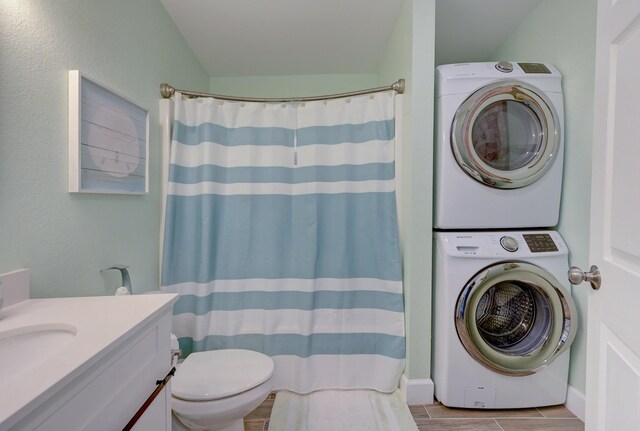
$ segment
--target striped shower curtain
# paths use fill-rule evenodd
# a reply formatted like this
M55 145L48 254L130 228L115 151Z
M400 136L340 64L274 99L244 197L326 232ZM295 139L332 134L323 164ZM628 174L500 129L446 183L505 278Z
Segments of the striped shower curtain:
M192 99L174 96L175 106L166 211L162 276L162 290L181 294L174 310L174 329L184 355L197 351L231 348L251 349L270 355L276 363L275 388L305 393L321 389L344 389L367 388L387 392L394 391L404 366L405 350L403 296L396 210L394 149L395 141L394 92L321 102L272 104L225 102L210 98Z

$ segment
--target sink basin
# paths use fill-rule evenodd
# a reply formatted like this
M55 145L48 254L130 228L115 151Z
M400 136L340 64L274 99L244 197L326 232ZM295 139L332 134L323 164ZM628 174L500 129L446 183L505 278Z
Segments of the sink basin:
M22 377L24 373L46 363L50 359L56 355L60 355L76 336L77 328L73 325L62 323L46 323L15 328L0 332L0 357L7 359L0 368L0 381L5 382Z

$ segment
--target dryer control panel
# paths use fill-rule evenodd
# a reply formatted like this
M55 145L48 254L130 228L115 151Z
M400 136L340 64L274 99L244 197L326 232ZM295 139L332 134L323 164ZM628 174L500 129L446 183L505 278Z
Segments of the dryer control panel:
M524 73L531 73L540 74L538 73L550 74L552 73L546 65L541 63L518 63L519 67L520 66Z

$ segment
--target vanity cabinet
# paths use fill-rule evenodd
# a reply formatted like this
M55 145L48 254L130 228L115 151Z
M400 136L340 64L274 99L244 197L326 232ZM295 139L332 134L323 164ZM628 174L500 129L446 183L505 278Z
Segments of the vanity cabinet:
M163 306L101 351L97 360L89 361L79 366L68 381L61 380L58 385L45 393L48 397L44 400L33 400L34 409L6 430L68 431L107 431L122 430L157 387L157 381L164 379L171 369L170 335L171 329L171 301L167 301ZM132 429L138 431L171 431L170 380ZM69 350L68 355L73 358L74 352ZM101 337L100 331L92 336ZM103 325L111 324L107 319ZM0 431L5 429L0 423ZM83 330L79 326L78 333Z

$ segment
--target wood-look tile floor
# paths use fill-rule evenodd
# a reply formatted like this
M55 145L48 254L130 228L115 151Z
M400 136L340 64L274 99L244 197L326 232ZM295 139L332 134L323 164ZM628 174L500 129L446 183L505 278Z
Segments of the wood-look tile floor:
M449 408L439 403L429 405L416 405L409 408L420 431L584 431L584 424L563 406L510 410L474 410ZM276 394L271 394L258 408L244 418L245 431L268 431L271 412Z
M269 424L269 420L275 399L276 394L272 392L262 404L247 416L244 419L245 431L268 431Z
M584 430L584 423L563 406L556 406L539 408L508 410L477 410L448 408L439 403L429 405L410 406L410 410L420 431L580 431Z

